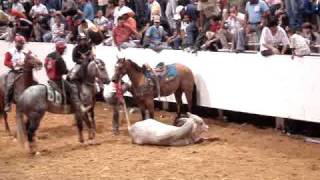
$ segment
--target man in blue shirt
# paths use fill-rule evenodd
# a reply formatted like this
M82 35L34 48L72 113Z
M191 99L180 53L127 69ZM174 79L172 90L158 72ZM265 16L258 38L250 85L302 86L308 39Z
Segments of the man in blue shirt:
M245 10L246 10L247 31L248 33L253 31L257 33L259 39L260 39L261 31L265 23L265 19L269 16L269 8L265 1L259 0L249 0L246 4Z
M93 21L95 16L94 15L94 9L90 0L81 0L81 4L82 8L81 7L82 12L81 13L85 19L87 19L91 21Z
M164 30L163 26L160 25L160 16L156 15L153 18L154 25L148 28L145 35L145 41L146 45L155 50L157 50L168 49L169 47L167 44L167 43L161 41L168 39L167 35L168 35L166 31Z

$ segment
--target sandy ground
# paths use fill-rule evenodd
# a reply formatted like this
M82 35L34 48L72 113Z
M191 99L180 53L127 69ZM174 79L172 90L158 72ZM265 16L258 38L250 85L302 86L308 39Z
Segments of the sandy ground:
M285 136L272 129L258 129L249 125L242 125L217 121L210 119L206 119L210 127L208 136L221 138L221 140L184 147L162 147L133 145L128 136L125 123L121 127L121 135L113 136L111 132L111 108L100 102L96 108L97 130L97 140L102 144L92 146L78 144L76 129L73 125L73 116L46 114L37 134L39 148L42 155L33 157L29 155L15 142L5 134L2 122L0 128L0 179L96 179L166 179L188 179L193 180L200 179L265 180L312 180L320 179L320 145L305 143L302 138L296 138ZM165 112L157 112L157 118L161 113L166 117L160 120L170 124L174 114ZM15 127L15 120L14 113L10 113L11 128ZM140 118L140 114L135 114L130 117L135 120ZM84 132L87 138L87 131Z

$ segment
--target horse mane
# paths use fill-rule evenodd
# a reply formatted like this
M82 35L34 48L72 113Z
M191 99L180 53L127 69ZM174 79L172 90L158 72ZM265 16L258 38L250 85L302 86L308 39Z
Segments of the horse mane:
M136 71L143 73L143 71L142 67L141 67L131 60L129 58L127 61L129 62Z

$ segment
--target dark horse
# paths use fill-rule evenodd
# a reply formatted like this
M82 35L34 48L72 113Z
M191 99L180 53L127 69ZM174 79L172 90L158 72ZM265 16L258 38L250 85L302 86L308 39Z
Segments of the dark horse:
M35 133L39 126L40 122L46 111L57 113L57 111L50 109L50 103L48 100L48 91L46 86L39 84L28 88L22 93L17 103L16 115L17 121L17 133L19 142L24 145L28 148L31 154L37 153L36 150L36 143L34 137ZM88 128L89 133L89 140L94 142L95 136L95 128L94 111L93 111L95 103L96 86L95 85L96 79L105 83L109 83L110 82L105 66L104 62L101 60L92 60L85 66L86 70L84 71L83 78L79 83L78 86L80 93L80 99L84 105L91 108L88 113L74 112L79 134L79 140L82 144L84 142L83 133L82 135L83 125L83 121L85 122ZM23 119L23 118L25 116L27 117L26 124ZM25 143L27 135L28 143Z
M21 74L18 75L14 83L14 89L13 96L12 98L14 103L18 101L17 100L21 93L28 87L37 83L33 80L33 71L31 71L35 68L41 68L42 66L42 62L38 59L28 53L29 54L26 54L24 62L26 62L25 63L22 69ZM4 108L5 86L7 74L4 74L0 76L0 118L2 115L4 119L6 132L11 136L11 132L8 123L7 118L7 114L4 110Z
M119 59L116 64L115 69L115 73L112 79L114 82L118 82L123 76L127 74L132 83L132 89L134 97L141 110L143 120L146 119L146 109L149 112L150 118L154 118L154 103L153 99L158 96L157 88L149 85L147 77L145 75L145 70L134 62L130 60ZM168 96L174 93L177 104L177 117L178 119L181 115L182 97L182 93L185 93L188 104L188 109L190 113L191 111L193 99L193 92L195 88L194 77L192 71L187 67L181 64L174 64L178 74L175 78L169 81L166 81L165 78L162 78L159 83L160 89L160 96Z

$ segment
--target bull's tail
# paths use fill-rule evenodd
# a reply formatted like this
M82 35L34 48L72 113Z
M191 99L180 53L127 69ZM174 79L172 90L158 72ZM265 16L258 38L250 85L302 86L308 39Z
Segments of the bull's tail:
M26 127L24 123L23 117L23 113L19 109L17 106L16 113L16 117L17 131L16 129L17 133L17 136L18 140L22 147L23 145L23 148L26 141Z

